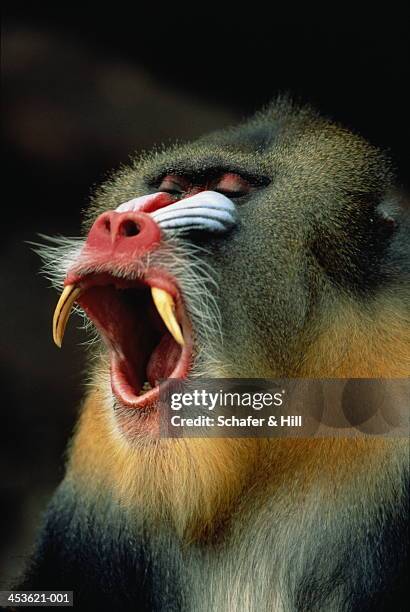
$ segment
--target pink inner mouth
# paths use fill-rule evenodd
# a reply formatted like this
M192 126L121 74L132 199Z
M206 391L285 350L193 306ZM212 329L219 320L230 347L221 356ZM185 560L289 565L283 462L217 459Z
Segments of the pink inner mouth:
M114 394L121 405L130 408L141 408L154 407L159 397L159 381L169 378L186 378L191 365L192 355L191 327L176 284L163 277L153 277L130 281L117 278L108 274L84 276L76 281L83 290L77 301L97 328L106 344L110 353L111 373L111 383ZM176 316L184 336L184 347L177 343L167 329L155 307L150 290L153 286L165 289L173 296L176 306Z

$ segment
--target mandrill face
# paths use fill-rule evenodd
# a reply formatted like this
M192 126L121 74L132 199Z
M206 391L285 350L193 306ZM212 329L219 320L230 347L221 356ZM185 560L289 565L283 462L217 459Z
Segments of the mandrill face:
M53 277L65 286L54 315L54 340L60 347L71 307L75 302L97 330L93 351L99 356L94 380L104 394L107 411L117 407L116 420L129 435L157 435L158 380L191 377L360 376L405 375L409 368L390 356L394 338L385 338L384 359L362 346L361 339L368 336L374 310L384 331L383 300L394 287L403 293L399 255L400 235L395 207L389 199L392 187L389 167L381 154L357 137L315 116L310 110L295 110L283 102L238 128L208 136L194 143L144 157L120 172L100 188L87 215L85 238L75 243L66 240L58 249L60 264ZM55 260L56 252L49 248L48 257Z

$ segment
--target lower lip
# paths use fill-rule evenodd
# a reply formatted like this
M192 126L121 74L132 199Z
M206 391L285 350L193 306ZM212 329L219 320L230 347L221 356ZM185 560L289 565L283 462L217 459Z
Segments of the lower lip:
M117 355L113 352L111 355L111 386L114 394L120 405L128 409L153 409L158 405L159 399L159 384L142 395L136 395L132 387L129 383L121 370ZM185 345L183 346L181 356L176 367L171 374L169 378L183 379L187 377L191 367L192 343L190 334L186 334L185 328L184 332Z

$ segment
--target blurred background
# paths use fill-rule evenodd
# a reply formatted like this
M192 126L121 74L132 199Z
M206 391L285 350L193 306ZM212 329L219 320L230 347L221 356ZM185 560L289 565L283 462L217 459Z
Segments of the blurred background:
M83 338L71 323L61 352L51 342L51 319L57 296L39 274L40 262L26 241L37 241L37 233L79 235L81 213L93 187L132 153L158 144L192 139L208 131L234 123L261 107L279 92L290 92L297 100L306 101L391 152L402 183L408 186L409 55L407 21L404 15L359 24L349 16L335 14L324 24L282 19L261 13L258 17L244 14L240 26L220 15L202 15L191 25L181 16L163 16L158 6L154 15L113 15L113 10L70 12L44 12L38 5L20 11L17 6L5 10L2 33L3 116L3 186L5 190L1 212L2 233L0 262L1 386L2 410L0 452L1 513L0 532L0 588L5 587L19 571L32 545L41 512L64 471L64 448L74 425L82 392Z

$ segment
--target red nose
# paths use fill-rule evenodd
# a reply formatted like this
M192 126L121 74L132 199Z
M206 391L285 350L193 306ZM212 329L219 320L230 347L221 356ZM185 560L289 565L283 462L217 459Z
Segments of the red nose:
M91 248L100 255L125 255L130 257L134 257L153 249L160 241L160 228L149 214L141 212L134 212L133 211L120 213L116 212L107 212L100 215L94 223L88 235L86 242L86 246Z

